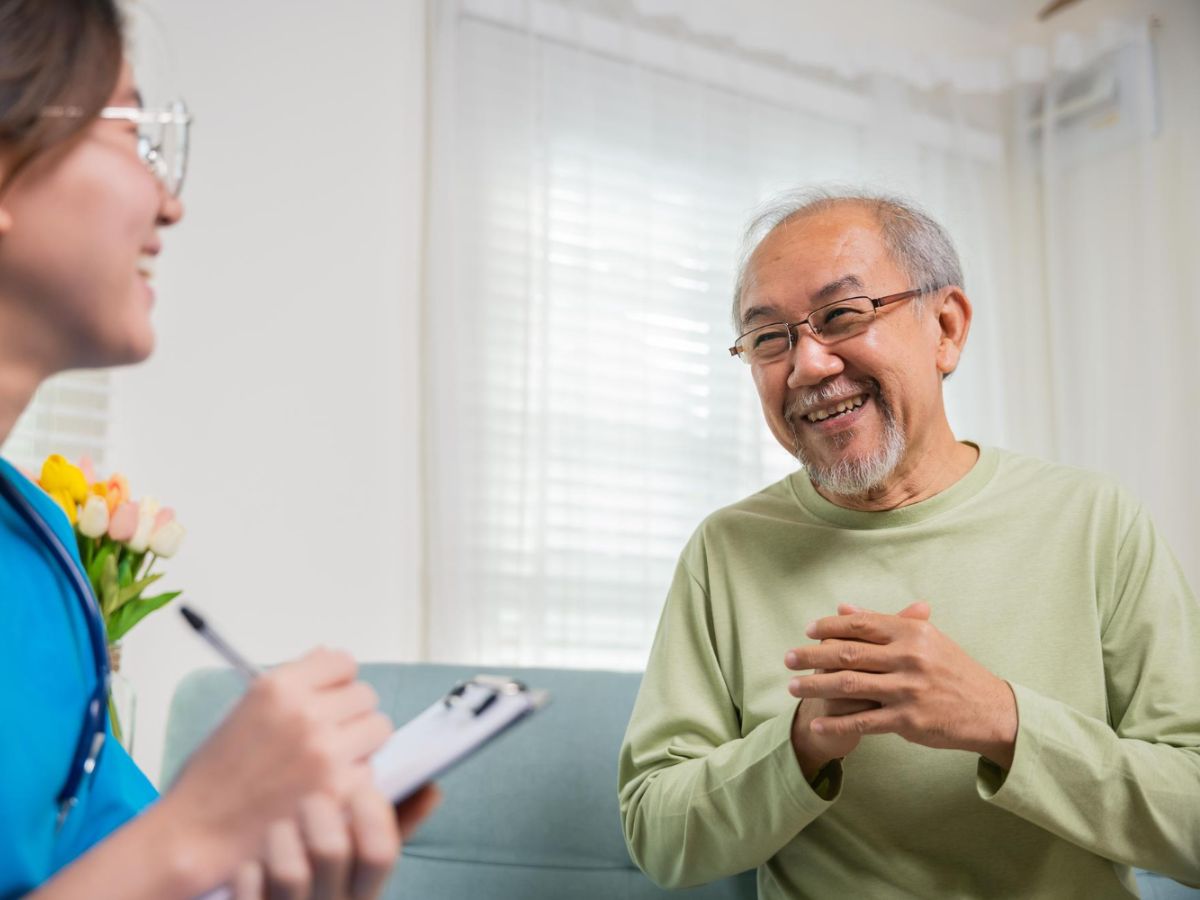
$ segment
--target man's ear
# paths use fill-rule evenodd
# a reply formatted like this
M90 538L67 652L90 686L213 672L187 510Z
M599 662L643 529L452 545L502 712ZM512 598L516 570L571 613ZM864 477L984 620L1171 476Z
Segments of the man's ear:
M972 306L964 292L959 287L951 287L938 304L936 309L939 333L935 365L944 378L955 370L966 342L972 317Z

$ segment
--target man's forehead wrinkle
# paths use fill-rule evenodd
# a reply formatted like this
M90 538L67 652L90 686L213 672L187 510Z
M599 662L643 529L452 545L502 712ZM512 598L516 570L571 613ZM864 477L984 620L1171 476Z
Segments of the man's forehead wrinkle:
M772 228L755 249L747 266L745 286L742 293L744 308L740 318L743 326L766 313L779 317L783 309L798 298L789 296L751 296L762 289L764 278L770 284L783 281L792 286L824 276L831 279L814 291L805 294L804 299L815 305L840 299L843 292L857 293L865 290L870 271L878 256L878 227L872 216L865 219L858 208L840 204L830 209L792 216ZM799 271L802 261L797 258L797 249L812 247L814 243L825 248L815 271Z
M857 274L849 273L838 278L821 287L812 297L816 301L840 299L839 295L843 294L848 291L856 291L863 290L865 283Z

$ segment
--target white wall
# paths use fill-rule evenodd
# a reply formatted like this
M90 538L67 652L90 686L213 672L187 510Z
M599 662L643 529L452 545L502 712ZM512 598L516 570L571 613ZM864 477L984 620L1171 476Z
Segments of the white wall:
M396 660L418 656L420 627L418 312L424 179L425 7L421 0L242 2L238 0L141 0L161 23L177 66L177 88L196 113L185 222L167 234L157 279L158 352L149 364L118 374L110 461L131 477L136 493L151 492L176 508L190 535L165 580L211 617L252 659L279 661L318 643L349 648L362 660ZM144 621L126 641L125 668L140 697L135 759L156 778L169 696L184 672L215 660L173 613L160 613Z

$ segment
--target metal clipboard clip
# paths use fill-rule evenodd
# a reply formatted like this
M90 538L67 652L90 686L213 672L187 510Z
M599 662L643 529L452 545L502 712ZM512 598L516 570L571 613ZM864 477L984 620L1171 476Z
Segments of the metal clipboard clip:
M521 694L529 694L535 706L541 706L540 698L530 693L526 685L518 680L500 676L478 675L470 679L457 682L447 693L443 699L444 706L449 709L460 708L468 710L474 717L478 717L494 704L502 696L509 696ZM468 699L469 689L473 687L478 689L471 692L476 699Z

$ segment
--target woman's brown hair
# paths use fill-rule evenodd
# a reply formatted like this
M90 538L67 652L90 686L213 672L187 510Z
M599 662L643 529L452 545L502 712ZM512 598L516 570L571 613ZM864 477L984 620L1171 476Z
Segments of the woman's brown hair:
M41 153L69 140L86 128L106 103L118 79L123 54L122 21L116 0L0 0L0 156L6 165L0 195L18 172ZM44 117L43 110L50 107L70 107L80 110L79 115Z

